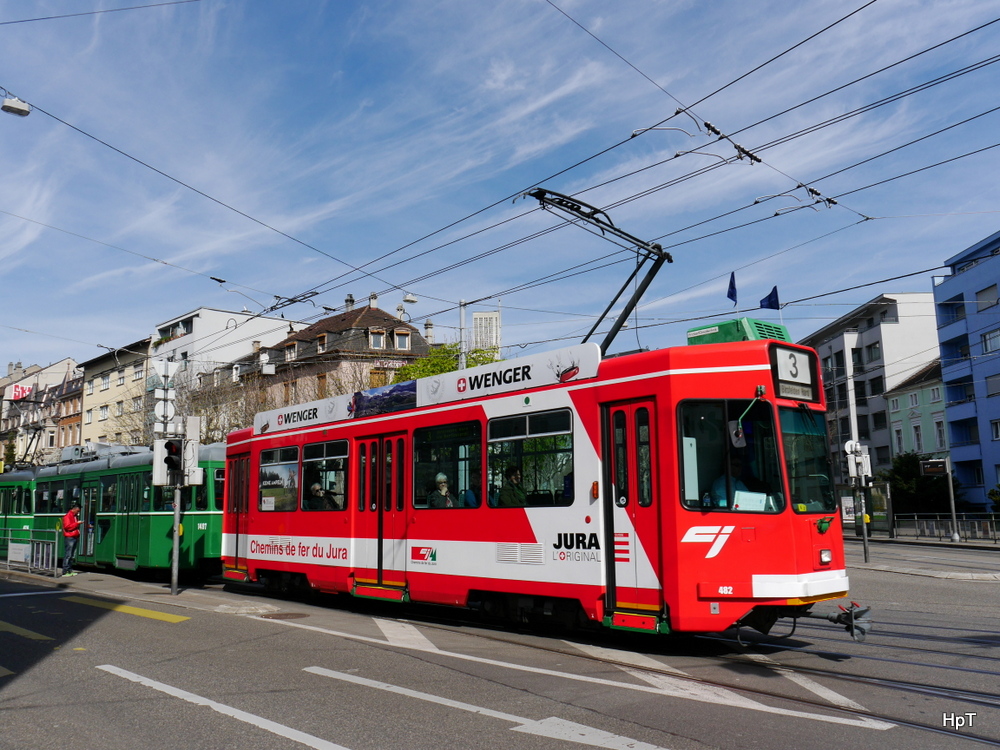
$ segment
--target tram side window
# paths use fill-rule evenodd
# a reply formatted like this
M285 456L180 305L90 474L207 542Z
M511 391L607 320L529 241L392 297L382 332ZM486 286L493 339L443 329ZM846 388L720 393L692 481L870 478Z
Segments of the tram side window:
M81 492L80 479L70 479L66 480L63 507L64 512L68 512L74 502L81 503Z
M64 490L62 482L46 482L40 483L36 486L35 514L54 513L62 512Z
M213 510L222 511L224 487L224 478L225 472L222 468L206 469L203 484L195 486L195 510L202 511Z
M31 493L29 489L25 487L15 487L14 503L18 513L22 515L27 515L32 513L31 502Z
M417 508L469 508L481 506L482 497L482 425L476 421L416 429L413 436L413 505Z
M347 509L347 480L348 442L343 440L304 445L303 451L303 470L301 508L307 511L342 511Z
M259 511L294 511L298 503L297 479L298 475L298 446L261 451L260 457L259 498Z
M488 425L488 499L490 505L498 507L570 506L573 501L573 449L572 416L568 409L492 419Z
M208 494L207 485L203 483L200 485L195 485L191 487L194 497L194 510L199 511L203 511L207 510L208 504Z
M171 486L156 486L151 488L152 498L152 507L154 511L173 511L173 500L174 488Z
M214 478L213 485L213 501L211 505L212 509L219 511L223 510L223 505L225 485L225 470L221 468L211 469Z
M783 494L773 410L767 402L754 400L685 401L679 409L682 459L682 503L686 508L705 511L780 512L786 503Z
M118 512L116 476L105 476L101 478L100 512L107 513Z
M27 492L23 486L15 486L7 489L4 493L8 493L5 505L7 513L13 515L22 515L30 513L30 492Z

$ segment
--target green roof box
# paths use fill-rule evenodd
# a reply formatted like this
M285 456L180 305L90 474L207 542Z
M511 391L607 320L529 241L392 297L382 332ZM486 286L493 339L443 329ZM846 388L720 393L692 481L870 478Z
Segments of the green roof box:
M742 318L734 320L726 321L691 329L687 333L688 344L699 344L720 343L753 340L773 339L787 342L791 342L787 329L782 325L750 318Z

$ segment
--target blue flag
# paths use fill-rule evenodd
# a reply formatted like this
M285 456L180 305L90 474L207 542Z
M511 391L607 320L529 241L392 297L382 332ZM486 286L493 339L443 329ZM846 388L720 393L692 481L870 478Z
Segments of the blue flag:
M737 303L737 292L735 276L735 272L731 272L727 297L732 300L735 307Z
M780 306L777 288L775 285L768 295L760 301L760 308L765 309L780 309Z

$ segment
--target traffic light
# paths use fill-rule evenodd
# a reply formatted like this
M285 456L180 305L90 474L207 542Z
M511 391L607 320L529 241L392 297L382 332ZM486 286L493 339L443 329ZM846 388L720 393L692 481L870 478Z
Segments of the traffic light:
M168 472L179 472L183 470L183 448L182 441L177 438L172 440L166 440L164 448L165 453L163 461L167 468Z
M183 471L182 439L160 439L153 442L152 482L153 486L168 486L176 484L177 476L171 473Z

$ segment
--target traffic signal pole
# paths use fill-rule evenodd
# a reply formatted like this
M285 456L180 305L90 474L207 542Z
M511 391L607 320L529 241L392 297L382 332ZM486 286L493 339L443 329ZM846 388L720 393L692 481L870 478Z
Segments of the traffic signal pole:
M179 571L180 542L181 532L181 507L183 474L179 472L176 475L176 482L174 486L173 499L174 510L173 517L173 538L171 572L171 595L176 596L178 593Z
M865 563L869 563L868 508L870 503L869 486L872 475L871 465L868 446L862 444L857 441L849 440L844 444L844 450L847 456L849 475L852 480L855 499L860 498L860 503L864 559Z
M182 428L175 414L174 404L175 396L172 380L178 364L157 359L153 364L157 380L152 388L155 398L152 428L153 432L164 436L153 441L152 485L165 488L173 486L173 510L171 580L171 595L178 595L180 556L180 545L183 529L181 522L182 489L186 486L203 484L203 471L198 466L198 456L201 437L201 417L187 417Z

